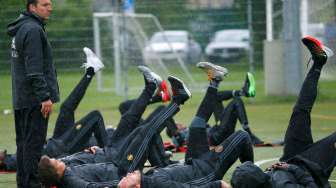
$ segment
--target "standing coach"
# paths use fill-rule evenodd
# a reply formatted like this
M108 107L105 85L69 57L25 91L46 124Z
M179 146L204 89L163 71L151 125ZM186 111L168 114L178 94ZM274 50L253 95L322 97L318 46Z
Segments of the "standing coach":
M51 0L27 0L26 9L16 20L8 25L8 33L12 38L11 48L12 66L12 89L14 112L16 134L17 154L17 184L19 188L29 188L42 187L38 179L37 168L38 162L41 156L42 148L46 138L49 115L52 110L53 104L59 101L59 91L55 68L52 62L51 46L47 39L45 28L45 21L47 21L52 11L52 5Z

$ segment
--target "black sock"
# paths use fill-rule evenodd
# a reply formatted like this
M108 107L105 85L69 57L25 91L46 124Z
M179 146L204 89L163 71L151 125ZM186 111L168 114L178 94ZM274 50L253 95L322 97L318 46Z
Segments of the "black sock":
M154 95L150 100L149 104L153 104L158 102L162 102L162 97L159 95Z
M245 96L245 92L242 90L233 90L232 93L233 96Z
M315 61L312 67L312 69L314 69L316 71L321 72L322 69L324 64L322 63L316 62L315 64Z
M209 87L212 87L217 89L219 85L220 81L218 80L210 80Z
M86 70L86 74L89 78L90 77L94 76L95 72L94 73L94 68L92 67L88 67Z
M156 89L156 84L154 83L147 83L145 87L145 90L147 94L148 94L151 98Z
M242 125L243 128L251 137L252 133L248 125Z

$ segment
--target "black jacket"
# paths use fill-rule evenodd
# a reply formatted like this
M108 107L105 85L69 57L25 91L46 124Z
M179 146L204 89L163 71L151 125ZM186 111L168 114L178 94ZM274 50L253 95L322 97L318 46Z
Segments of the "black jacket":
M141 187L144 188L187 188L221 188L222 186L222 184L220 180L213 181L202 185L192 185L185 183L178 182L173 180L170 180L166 178L155 177L147 176L142 176L141 181Z
M318 188L318 187L315 182L311 175L305 170L296 165L290 164L289 168L286 170L274 170L267 173L271 176L271 180L272 188Z
M37 16L28 12L23 12L16 20L8 25L8 35L12 37L11 51L12 61L12 83L13 101L14 109L26 108L38 105L49 99L54 103L59 101L59 91L56 73L54 65L52 61L51 47L47 39L43 21Z
M258 167L251 162L246 162L241 165L237 167L233 174L231 179L231 183L234 188L318 188L314 180L307 170L299 166L293 164L289 164L289 168L285 170L279 169L273 169L269 171L264 172Z
M94 164L89 164L79 165L71 167L67 167L63 176L61 185L58 185L58 187L63 188L117 188L117 186L121 177L118 174L118 168L112 163L98 163Z
M142 188L221 188L221 181L219 180L210 182L203 185L192 185L175 181L164 178L153 177L147 176L142 176L141 185Z
M146 174L142 176L141 185L142 188L166 188L164 187L171 188L169 187L178 188L189 188L193 187L202 188L221 188L221 183L213 176L209 176L214 170L214 166L212 166L207 162L198 159L194 159L188 164L175 164L169 165L163 168L159 168L146 172ZM199 180L207 180L202 182Z

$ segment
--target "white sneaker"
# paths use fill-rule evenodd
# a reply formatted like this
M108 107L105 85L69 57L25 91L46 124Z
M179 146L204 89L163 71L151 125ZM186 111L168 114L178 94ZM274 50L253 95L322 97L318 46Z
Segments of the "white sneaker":
M151 69L145 66L140 66L142 65L138 66L138 70L143 73L145 80L146 83L153 83L158 87L156 88L160 87L160 86L162 82L162 78L151 70Z
M226 76L228 74L228 70L224 67L210 63L211 62L199 62L196 66L204 70L208 75L208 80L222 80L224 76Z
M83 63L82 67L85 67L86 69L90 67L92 67L93 68L95 73L102 69L104 66L104 65L100 59L98 57L90 48L84 47L83 50L86 56L86 63Z

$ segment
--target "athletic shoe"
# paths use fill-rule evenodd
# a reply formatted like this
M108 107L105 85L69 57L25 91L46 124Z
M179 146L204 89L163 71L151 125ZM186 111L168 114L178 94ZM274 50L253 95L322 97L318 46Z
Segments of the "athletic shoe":
M168 80L170 83L172 91L173 99L179 102L179 104L185 104L183 103L191 97L191 92L189 90L181 80L175 77L169 75Z
M196 66L202 69L206 72L207 72L208 76L208 80L214 80L221 81L225 75L226 76L228 74L228 70L225 68L221 66L216 65L209 62L199 62Z
M246 73L246 78L244 84L243 88L242 86L242 91L245 96L248 97L255 97L256 93L255 80L253 74L249 72Z
M164 79L161 83L160 88L160 95L163 103L164 101L164 103L170 101L171 98L170 97L169 90L167 84L165 80Z
M164 157L165 159L169 159L173 157L173 153L170 151L165 151L164 153Z
M312 59L317 63L321 63L322 65L326 63L328 57L332 56L333 54L332 50L325 46L323 46L322 42L317 39L309 35L303 38L302 39L303 44L307 47L310 52L312 56Z
M102 62L94 52L90 49L86 47L84 47L83 50L86 56L86 63L85 63L81 66L84 67L87 69L90 67L92 67L93 68L95 73L102 69L104 66L104 64Z
M154 83L158 89L161 86L162 82L162 78L158 75L152 71L152 70L145 66L138 66L138 70L143 73L146 85L150 83Z

